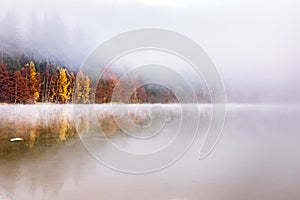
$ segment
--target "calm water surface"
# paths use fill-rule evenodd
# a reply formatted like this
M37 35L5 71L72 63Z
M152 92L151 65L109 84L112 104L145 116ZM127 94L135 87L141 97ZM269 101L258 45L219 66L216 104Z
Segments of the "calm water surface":
M0 199L14 199L18 200L45 199L70 199L79 200L83 199L136 200L144 199L154 200L195 200L204 199L208 200L227 199L264 199L280 199L298 200L300 196L300 131L300 106L272 105L227 105L227 115L222 137L213 152L204 161L197 158L201 136L197 138L191 147L182 158L168 168L153 173L138 175L125 174L110 169L97 162L87 151L83 146L78 136L72 134L71 119L71 112L64 114L64 118L60 118L60 123L55 123L50 119L40 122L38 118L47 118L40 113L51 113L54 108L40 106L37 117L25 117L27 132L30 136L22 143L14 144L14 148L2 143L0 161ZM25 128L18 124L13 124L14 130L7 129L9 121L17 117L17 115L7 114L11 108L1 106L2 127L6 127L5 131L11 131L6 138L20 134L25 138L25 133L18 133ZM170 115L170 119L166 125L165 135L152 144L148 144L143 150L147 151L164 143L173 132L172 127L177 124L177 118ZM119 136L111 125L112 132L110 136L114 142L128 149L143 148L125 136ZM201 119L205 121L211 117L207 109L205 114L201 115ZM62 131L61 121L68 124L69 131ZM45 134L38 131L46 131L41 128L45 123L49 125ZM101 151L106 151L105 144L99 143ZM57 129L51 129L49 123L54 123ZM14 108L14 114L19 113L19 109ZM29 105L20 109L30 109ZM56 136L48 137L54 133L58 132ZM38 123L41 127L33 128ZM141 121L147 123L146 118ZM7 152L4 148L10 148ZM3 119L7 120L5 125ZM61 110L59 106L56 110ZM192 116L190 120L195 120Z

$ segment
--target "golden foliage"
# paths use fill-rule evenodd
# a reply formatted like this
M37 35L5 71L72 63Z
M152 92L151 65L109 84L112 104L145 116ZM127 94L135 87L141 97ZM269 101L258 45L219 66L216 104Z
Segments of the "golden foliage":
M68 78L67 74L67 70L65 69L59 69L59 73L58 88L58 93L60 102L65 103L67 103L70 98L69 90L70 80Z
M29 62L30 78L30 86L31 94L33 97L35 103L37 101L39 97L40 85L37 77L38 77L39 74L36 72L35 65L33 61Z

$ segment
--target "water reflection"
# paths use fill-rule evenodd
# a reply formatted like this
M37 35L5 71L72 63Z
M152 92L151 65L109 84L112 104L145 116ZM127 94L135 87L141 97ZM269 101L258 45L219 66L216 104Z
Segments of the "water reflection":
M72 125L71 110L60 106L56 106L50 107L46 105L42 106L6 105L0 106L1 111L0 122L0 157L9 155L12 153L22 152L35 146L47 147L57 142L64 141L68 138L74 136L75 132L74 126ZM19 138L23 141L10 142L14 138Z
M101 129L104 134L103 136L110 137L121 132L120 124L117 123L115 119L118 118L129 127L122 127L130 131L140 131L133 128L146 126L151 122L150 115L151 110L150 105L146 106L142 106L137 110L133 110L129 111L129 114L122 109L113 112L110 105L75 105L80 107L80 112L76 112L76 120L78 120L75 127L73 105L0 105L0 157L10 157L15 154L24 153L32 148L37 147L46 149L51 146L57 143L64 142L69 139L78 137L76 128L80 134L87 135L94 132L95 127L91 127L91 123L93 116L98 120L97 124ZM167 117L168 122L175 119L176 115L171 106L169 106ZM138 126L135 127L131 126L131 121ZM20 141L11 141L15 138L22 140Z
M248 199L297 199L299 195L300 176L298 172L300 167L299 134L300 125L298 121L300 117L300 107L278 106L229 106L223 136L213 153L207 159L200 161L196 158L199 148L199 138L183 158L167 169L155 173L138 176L119 173L102 166L87 153L76 134L72 119L72 108L60 106L46 110L42 106L32 115L17 118L23 120L22 125L11 123L16 113L6 115L7 123L3 123L3 117L1 113L1 130L11 131L3 133L2 138L8 139L13 136L26 138L23 143L12 143L13 147L4 157L5 149L1 144L2 154L0 161L0 193L5 193L13 199L87 199L156 199L160 200L171 199ZM125 146L135 146L125 137L118 137L119 130L115 129L114 121L104 129L114 141ZM88 117L82 117L81 129L88 137L93 127L89 127L90 123ZM170 126L176 119L176 113L168 116ZM206 119L210 117L210 112L201 112L201 118ZM107 120L104 116L97 114L99 121ZM107 108L99 108L99 113L108 112ZM143 123L147 124L149 119L146 114ZM103 146L99 145L99 149L106 151L104 142ZM24 111L30 107L26 107L15 109ZM21 130L24 126L27 130L27 135ZM66 127L63 132L59 132L60 127ZM63 111L63 115L57 114ZM87 116L91 114L84 113ZM42 118L46 120L39 121Z

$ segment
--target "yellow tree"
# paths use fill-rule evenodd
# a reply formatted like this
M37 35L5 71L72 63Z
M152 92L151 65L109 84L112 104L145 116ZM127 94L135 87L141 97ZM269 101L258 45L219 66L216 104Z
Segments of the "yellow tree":
M35 103L37 101L39 97L40 85L38 79L39 74L36 72L35 65L33 61L32 61L27 65L29 65L30 75L30 86L31 94L34 100Z
M87 74L86 76L81 69L77 74L76 79L75 88L75 92L74 97L75 103L89 103L90 101L90 89L91 91L90 84L90 80Z
M90 90L91 92L90 84L90 80L88 76L89 75L86 75L84 80L83 83L83 92L84 90L83 95L83 103L90 103Z
M70 98L69 90L70 80L68 79L67 70L65 69L59 69L59 73L58 88L58 92L59 102L62 103L67 103Z
M74 73L72 72L71 72L68 77L70 82L68 90L68 94L70 97L71 100L73 97L73 95L74 91L73 91L74 89L76 78Z

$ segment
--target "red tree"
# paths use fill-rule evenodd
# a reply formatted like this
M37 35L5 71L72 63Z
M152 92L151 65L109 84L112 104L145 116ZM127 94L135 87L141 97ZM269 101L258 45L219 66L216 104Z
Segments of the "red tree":
M8 100L8 95L7 84L9 80L9 73L7 69L7 66L5 65L6 64L0 63L0 101L3 102L7 102Z
M25 78L27 77L22 76L22 74L20 70L17 70L15 73L15 103L32 103L33 101L30 94L30 88L27 83L29 81Z
M114 75L111 73L106 73L103 79L99 80L96 91L95 96L95 103L110 103L113 91L113 90L118 82L118 77Z

